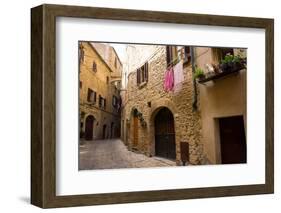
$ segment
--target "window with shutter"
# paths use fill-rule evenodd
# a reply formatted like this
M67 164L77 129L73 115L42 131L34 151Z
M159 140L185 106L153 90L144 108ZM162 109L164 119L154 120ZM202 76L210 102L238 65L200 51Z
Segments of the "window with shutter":
M99 96L99 106L101 109L102 105L102 98L100 94Z
M117 105L117 97L113 95L112 103L113 107L116 107Z
M141 84L140 83L140 69L137 69L137 85Z
M94 103L96 102L96 92L93 91L92 95L91 96L91 102Z
M233 55L234 53L233 49L231 48L212 48L212 52L214 61L217 61L215 62L220 63L223 58L224 60L224 57L228 54L229 54Z
M191 56L190 47L188 46L184 46L184 63L188 63L191 62Z
M173 49L172 51L172 46L166 46L166 58L167 66L169 66L173 59L173 51L172 53Z
M92 70L95 72L97 72L97 65L95 61L93 61Z
M89 88L88 87L87 101L91 103L95 103L96 101L96 92Z
M148 80L148 62L146 62L144 68L144 81L147 82Z
M146 62L143 66L138 69L137 70L137 85L141 84L148 81L148 62Z

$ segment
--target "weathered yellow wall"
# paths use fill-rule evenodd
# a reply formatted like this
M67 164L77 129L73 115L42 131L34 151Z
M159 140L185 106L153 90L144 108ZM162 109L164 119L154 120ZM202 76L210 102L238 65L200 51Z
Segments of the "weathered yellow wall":
M220 144L219 127L218 122L218 118L239 115L243 115L244 119L245 131L246 133L246 70L244 69L238 73L230 75L218 80L208 82L204 84L199 84L200 92L200 107L202 123L202 138L204 146L204 151L211 163L221 163ZM196 56L199 56L196 62L199 67L204 68L205 64L215 62L212 53L211 48L196 48ZM246 55L246 50L243 50L242 53L237 49L233 49L235 54L241 54L244 58ZM203 51L206 54L202 55Z
M105 123L107 126L107 135L111 134L109 133L111 122L114 122L116 129L120 128L120 114L112 105L112 95L119 97L119 92L113 84L107 83L107 77L109 77L109 83L110 81L111 71L110 69L103 60L93 48L90 43L86 42L82 42L84 49L85 54L84 61L80 63L80 80L82 83L82 87L80 90L80 112L85 112L86 114L83 120L84 125L83 128L83 132L85 129L85 120L88 115L93 115L96 119L94 123L94 139L98 139L102 138L102 128ZM88 88L89 88L97 92L97 98L95 104L88 104L87 99ZM106 109L104 110L99 108L99 95L106 99ZM97 72L92 71L93 61L95 61L97 65Z
M209 160L213 163L221 163L220 150L219 131L218 122L217 118L224 117L239 115L243 115L244 119L244 124L246 128L246 70L242 70L237 74L233 74L223 79L219 79L214 82L210 82L205 85L200 85L200 100L201 104L202 130L203 142L205 147L205 151L207 155Z

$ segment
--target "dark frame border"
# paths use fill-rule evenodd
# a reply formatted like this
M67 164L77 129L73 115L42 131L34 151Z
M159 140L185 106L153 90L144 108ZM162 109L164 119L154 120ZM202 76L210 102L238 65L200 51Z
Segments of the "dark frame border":
M272 19L226 16L195 14L163 12L134 10L87 7L45 4L31 9L31 203L39 207L45 208L122 203L174 200L196 198L261 194L274 193L274 20ZM80 18L104 19L134 21L154 22L219 26L258 28L265 29L266 54L265 58L266 64L265 70L266 78L266 138L265 136L266 147L265 151L266 157L266 184L219 187L214 187L187 189L180 189L149 191L79 195L56 196L56 136L56 66L55 68L56 60L55 56L56 48L56 16Z

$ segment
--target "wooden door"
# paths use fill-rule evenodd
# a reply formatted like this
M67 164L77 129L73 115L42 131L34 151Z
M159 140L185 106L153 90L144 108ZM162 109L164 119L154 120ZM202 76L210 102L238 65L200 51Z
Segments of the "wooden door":
M106 139L106 125L103 125L103 139Z
M85 134L85 139L88 140L92 140L93 138L93 131L94 117L90 115L86 118Z
M137 116L134 115L133 120L133 147L137 147L138 143L138 120Z
M156 156L158 156L170 159L175 159L176 157L175 144L175 137L174 120L173 115L169 109L167 108L162 108L157 114L155 118L155 150Z
M114 134L114 123L112 121L111 125L110 134L110 138L114 138L115 137Z
M246 139L245 135L244 126L243 116L235 116L233 117L220 118L219 121L220 135L221 151L221 160L222 164L247 163L246 162Z

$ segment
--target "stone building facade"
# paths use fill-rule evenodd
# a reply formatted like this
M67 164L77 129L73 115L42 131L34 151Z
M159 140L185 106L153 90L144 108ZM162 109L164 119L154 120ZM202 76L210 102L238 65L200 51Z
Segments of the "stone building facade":
M122 113L122 129L125 143L128 145L129 149L136 150L149 156L153 156L157 155L156 134L155 118L163 109L170 112L172 115L171 125L173 125L171 134L174 134L174 141L175 145L174 149L175 155L171 154L170 158L175 159L179 166L181 163L181 156L180 143L189 143L189 149L190 163L195 164L204 163L205 160L203 154L202 135L201 131L202 127L200 112L193 109L194 95L194 87L192 77L191 63L188 60L183 66L184 81L182 83L180 91L176 93L172 91L166 92L163 87L164 78L164 74L167 69L166 50L166 46L154 46L136 45L135 48L131 48L129 54L133 55L130 62L130 72L128 76L128 80L126 96ZM147 63L148 69L148 80L139 84L137 82L137 69L145 63ZM141 118L134 118L140 114ZM143 56L145 56L152 56L149 58Z
M127 63L127 81L125 86L126 90L122 96L123 99L121 121L121 137L130 150L146 154L148 156L155 156L166 157L175 160L178 165L182 165L182 156L188 156L188 162L193 165L204 164L214 164L221 163L219 134L218 119L222 117L241 115L245 124L246 108L246 82L245 69L235 75L216 81L211 81L204 84L199 84L194 79L194 70L190 58L190 48L182 46L140 45L130 45L131 47L127 49L127 53L130 59ZM193 57L195 66L200 67L207 73L206 64L218 63L222 56L218 55L218 51L212 51L215 48L193 47L194 56ZM183 81L179 85L175 85L173 91L165 91L163 85L166 69L175 64L181 64L183 72ZM236 54L242 54L243 51L231 49ZM172 143L163 146L169 139ZM166 154L165 149L169 150Z
M79 100L80 126L80 138L88 140L114 138L120 137L120 91L118 85L120 84L120 76L119 80L115 77L121 75L122 69L122 65L114 49L108 45L104 44L99 44L99 47L95 47L94 43L88 42L79 42L79 54L80 66L79 73L80 95Z

